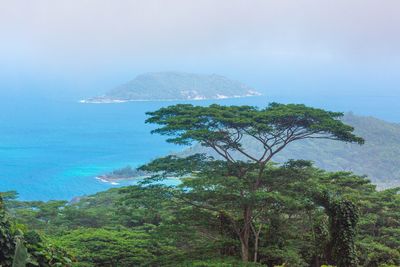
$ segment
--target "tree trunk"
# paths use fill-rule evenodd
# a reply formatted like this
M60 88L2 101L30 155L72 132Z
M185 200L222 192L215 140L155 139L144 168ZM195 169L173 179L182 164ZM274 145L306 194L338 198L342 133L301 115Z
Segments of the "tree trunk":
M259 239L259 235L256 235L255 239L254 250L255 250L254 253L254 257L253 261L256 263L258 259L258 247Z
M242 261L244 262L248 262L249 256L249 249L248 242L245 241L247 240L241 240L241 247Z
M243 212L244 223L240 239L241 243L242 261L244 262L248 262L249 258L249 243L251 227L251 209L247 206L245 207L244 208L244 214Z
M257 230L253 228L255 238L254 245L254 256L253 261L256 263L258 260L258 253L259 243L259 239L261 232L262 228L262 224L260 222L259 228Z

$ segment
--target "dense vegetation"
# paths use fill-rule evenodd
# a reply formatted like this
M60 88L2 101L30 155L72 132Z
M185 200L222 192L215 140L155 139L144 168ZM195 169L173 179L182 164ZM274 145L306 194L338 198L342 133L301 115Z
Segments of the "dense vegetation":
M240 244L230 223L218 212L203 210L180 199L183 190L154 185L145 187L137 186L111 190L83 198L75 204L48 202L27 202L7 201L8 209L19 225L23 224L30 229L34 229L46 237L47 244L67 250L74 261L74 266L225 266L239 266ZM348 173L329 173L315 168L303 162L292 162L282 166L273 166L269 168L270 175L271 196L269 200L272 208L266 211L258 220L258 227L262 227L259 236L259 245L258 261L271 266L286 264L286 266L316 266L327 262L330 253L329 246L331 239L329 216L322 205L309 195L304 193L316 190L328 192L335 197L353 201L358 208L358 221L355 238L355 254L360 266L400 266L400 260L400 197L397 189L378 191L367 179Z
M290 160L283 164L274 164L271 159L290 143L311 138L335 140L362 144L364 140L353 134L353 128L340 121L342 114L296 105L273 104L262 110L251 107L223 107L215 105L208 107L196 107L189 105L180 105L164 108L150 114L148 122L160 125L154 132L170 136L168 141L179 144L199 142L220 154L223 160L200 154L183 157L170 156L154 160L140 169L156 174L139 185L112 190L81 198L76 204L63 201L37 202L19 202L11 192L5 197L6 221L0 227L2 238L0 260L0 265L8 266L13 259L19 235L29 248L31 243L27 229L16 236L13 225L23 225L36 231L34 235L42 250L47 247L62 248L64 263L58 263L59 257L35 266L67 266L70 258L73 266L300 266L316 266L329 265L341 267L361 266L374 267L400 266L400 187L379 191L364 177L347 172L328 172L315 167L307 160ZM249 152L241 141L244 134L252 136L260 142L260 149L264 150L260 157ZM172 176L181 178L182 182L179 186L167 186L162 183L153 183ZM237 160L232 157L232 151L242 153L248 160ZM7 217L12 217L13 223Z
M3 199L0 195L0 266L11 266L15 267L28 266L41 266L45 267L52 266L70 266L72 262L66 251L55 245L51 242L42 238L36 231L28 231L25 226L17 223L13 220L11 220L9 216L5 211ZM10 194L6 194L4 195L9 196Z

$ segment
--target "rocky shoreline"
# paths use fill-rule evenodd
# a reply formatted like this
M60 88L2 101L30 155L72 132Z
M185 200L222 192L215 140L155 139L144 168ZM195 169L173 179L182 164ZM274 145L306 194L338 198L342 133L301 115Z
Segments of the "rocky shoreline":
M132 180L136 180L143 179L151 177L151 174L148 173L131 167L132 166L128 166L123 168L115 170L109 173L104 174L94 177L98 180L109 183L114 184L118 184L118 182Z

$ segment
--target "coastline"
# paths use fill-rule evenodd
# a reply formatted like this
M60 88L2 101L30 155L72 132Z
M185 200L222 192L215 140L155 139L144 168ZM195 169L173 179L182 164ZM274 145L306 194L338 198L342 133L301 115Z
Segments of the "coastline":
M84 104L114 104L132 102L164 102L185 101L196 101L213 100L234 99L240 98L257 97L262 96L262 94L250 94L246 95L239 96L239 95L232 96L228 96L220 95L215 97L209 98L204 97L188 98L165 99L122 99L104 98L98 97L100 98L87 99L83 99L78 101L79 103Z
M132 177L120 177L109 175L98 175L100 176L96 176L95 179L105 183L109 183L114 185L118 185L120 181L121 182L128 181L145 179L151 177L151 175L140 176Z
M104 175L98 175L100 176L96 176L95 179L100 181L104 183L108 183L112 185L120 185L121 182L138 181L151 177L151 175L140 176L132 177L123 177L125 178L120 177ZM180 180L180 178L174 177L168 177L165 179L170 180Z

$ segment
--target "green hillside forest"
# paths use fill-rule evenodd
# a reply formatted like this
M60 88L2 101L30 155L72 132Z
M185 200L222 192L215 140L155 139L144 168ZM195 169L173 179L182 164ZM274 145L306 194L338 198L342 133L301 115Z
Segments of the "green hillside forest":
M29 202L17 201L17 192L3 192L0 202L0 266L97 266L107 267L130 266L230 266L307 267L333 266L342 267L389 267L400 266L400 188L392 187L380 191L367 177L357 174L370 172L372 163L377 178L382 174L388 179L385 162L378 162L372 155L397 142L399 127L369 118L361 118L336 112L331 112L302 105L273 103L262 109L249 106L225 106L213 105L204 107L182 104L162 108L148 113L147 122L158 126L152 133L168 136L167 142L179 145L201 144L219 157L194 153L179 157L172 155L157 159L141 167L140 171L155 174L138 185L125 187L78 198L74 202L58 201L41 202L37 201ZM354 172L325 170L312 164L310 157L320 166L338 164L333 152L354 163ZM173 177L182 180L178 186L166 186L162 180ZM326 152L330 157L319 162L310 156L316 151L321 155ZM394 157L391 163L395 167L395 147L385 152ZM301 151L291 155L290 150L301 146ZM343 143L340 148L332 143Z
M303 159L312 161L316 166L325 170L334 171L350 171L360 175L366 175L380 189L389 188L400 185L400 124L391 123L371 117L360 116L350 113L346 113L342 119L343 122L352 126L355 128L355 133L363 137L366 141L364 145L345 143L332 140L318 140L314 139L304 140L294 143L289 146L283 151L274 157L274 161L283 163L291 159ZM186 155L197 153L206 153L218 157L217 153L210 149L196 144L195 146L185 151L181 154ZM262 152L255 141L251 138L245 138L246 148L253 153ZM239 153L234 153L239 158L243 158Z

